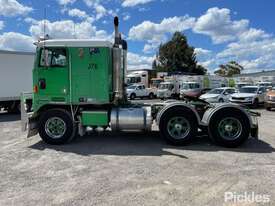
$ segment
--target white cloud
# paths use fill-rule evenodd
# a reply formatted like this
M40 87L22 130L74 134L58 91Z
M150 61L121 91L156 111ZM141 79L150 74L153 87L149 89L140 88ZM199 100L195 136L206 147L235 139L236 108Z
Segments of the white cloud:
M208 9L206 13L197 19L196 23L193 29L194 32L209 35L213 41L213 42L217 44L226 42L234 40L241 34L247 30L249 23L249 21L244 19L237 21L233 21L231 18L230 14L230 10L225 8L221 9L220 9L216 7Z
M4 27L5 26L4 21L0 21L0 29L1 31Z
M126 21L130 19L132 17L128 14L127 14L123 16L123 20Z
M89 17L85 11L80 10L76 8L68 10L68 15L72 17L77 17L81 19L85 19Z
M203 66L204 68L212 70L211 68L214 68L212 67L216 65L215 59L208 59L210 60L203 61L199 61L198 64Z
M121 0L123 1L122 4L123 7L132 7L143 4L146 4L155 0Z
M148 69L152 68L152 63L155 58L151 56L152 57L144 56L135 53L129 52L128 52L128 68L129 70L134 69Z
M33 42L34 42L32 37L19 33L12 32L8 32L6 33L2 33L4 34L0 35L0 49L6 50L23 51L34 51L35 47L33 44Z
M201 48L195 48L195 52L197 56L203 56L201 57L208 56L212 53L210 50L209 50Z
M165 18L158 24L159 23L154 23L150 21L145 21L140 24L136 26L133 26L129 31L129 38L133 40L162 40L166 37L165 34L177 32L175 31L183 31L189 29L194 25L195 19L190 17L186 15L187 16L177 17Z
M25 6L19 3L18 1L14 0L0 0L0 15L8 17L16 16L21 15L25 15L32 11L33 9L31 7Z
M84 3L89 7L94 9L95 14L95 18L98 20L105 16L109 15L114 16L116 15L116 11L115 11L111 9L107 10L101 3L102 0L84 0Z
M250 29L246 31L241 34L240 33L239 39L242 41L254 41L258 39L263 39L271 37L271 35L266 33L266 32L260 29L250 28Z
M106 31L102 30L97 30L97 28L96 27L91 25L89 21L84 21L79 23L75 23L71 20L68 20L51 22L47 20L45 22L42 20L31 26L29 30L32 36L37 39L39 37L44 35L44 24L45 26L45 33L49 35L52 38L76 38L83 39L94 38L103 39L108 38Z
M129 31L129 39L133 40L146 41L147 43L144 47L144 52L150 52L157 48L161 42L163 42L167 40L167 35L173 33L177 31L183 31L192 28L195 22L195 18L190 17L186 15L187 16L177 17L165 18L159 23L154 23L150 21L145 21L140 24L136 26L133 26Z
M69 4L73 4L76 0L57 0L59 4L65 6Z

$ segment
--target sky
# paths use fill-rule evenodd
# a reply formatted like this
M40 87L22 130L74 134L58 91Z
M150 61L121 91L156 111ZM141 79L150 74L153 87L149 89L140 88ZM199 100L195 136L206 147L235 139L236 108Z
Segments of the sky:
M179 31L186 35L189 44L195 48L198 63L205 67L211 73L217 69L220 64L224 64L232 60L239 62L245 68L243 72L254 72L275 69L275 29L274 25L275 13L275 0L269 0L261 1L241 0L20 0L0 0L0 50L31 51L35 50L33 43L46 33L52 38L101 39L113 41L113 17L117 15L120 19L120 30L123 36L128 42L128 69L150 69L159 45L169 40L174 32Z

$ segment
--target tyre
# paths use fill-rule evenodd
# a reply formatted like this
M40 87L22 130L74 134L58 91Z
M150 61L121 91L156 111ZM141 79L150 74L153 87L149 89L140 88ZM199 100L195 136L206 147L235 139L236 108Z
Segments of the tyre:
M130 96L130 99L133 100L136 98L136 94L134 93L133 92Z
M238 110L226 109L228 110L223 110L217 113L211 118L209 126L209 133L212 140L219 145L226 147L237 147L244 143L248 138L250 134L250 123L248 118Z
M268 111L271 111L271 107L266 107L267 112Z
M152 93L149 94L149 99L153 99L154 98L154 94Z
M159 127L160 132L162 137L170 144L175 145L185 145L189 143L195 136L198 130L198 124L195 116L192 111L189 111L188 109L177 107L168 110L163 114L160 120Z
M252 108L258 108L259 104L259 100L257 99L255 99L252 106L254 107Z
M42 114L39 121L39 128L38 126L39 133L43 141L49 144L56 145L58 145L63 144L72 140L75 135L76 131L76 127L75 123L74 123L71 115L68 111L61 109L53 109L47 111L43 113Z

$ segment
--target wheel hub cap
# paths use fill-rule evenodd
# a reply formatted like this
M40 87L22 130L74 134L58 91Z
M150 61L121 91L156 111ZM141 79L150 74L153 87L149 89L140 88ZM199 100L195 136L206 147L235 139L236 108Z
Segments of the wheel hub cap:
M240 137L240 136L242 132L242 125L238 119L232 117L229 117L222 119L218 125L218 132L220 136L224 139L229 140L234 140Z
M170 136L171 136L176 139L184 139L190 132L191 128L188 120L183 117L172 117L168 122L167 126L167 130Z
M45 126L45 131L47 135L54 139L56 139L60 138L65 134L66 130L66 124L61 118L57 117L52 117L47 120Z

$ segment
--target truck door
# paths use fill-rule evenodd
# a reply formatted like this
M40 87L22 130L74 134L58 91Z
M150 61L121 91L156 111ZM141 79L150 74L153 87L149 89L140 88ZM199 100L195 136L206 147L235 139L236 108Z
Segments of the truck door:
M69 77L67 53L65 48L41 48L39 56L38 68L34 72L38 73L35 75L34 81L34 85L37 85L38 89L39 101L52 102L66 102L69 95L69 87L68 89L69 81Z

